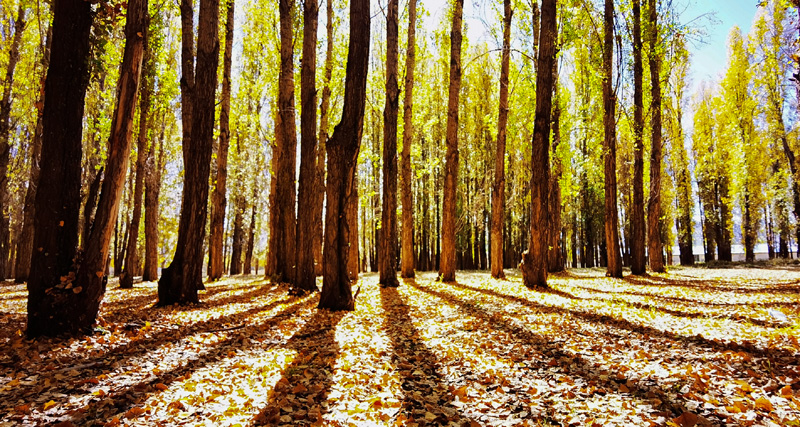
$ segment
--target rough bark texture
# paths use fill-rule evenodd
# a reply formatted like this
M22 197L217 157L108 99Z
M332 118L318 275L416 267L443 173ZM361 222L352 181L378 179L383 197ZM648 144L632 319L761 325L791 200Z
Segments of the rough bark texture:
M247 246L245 252L245 256L242 273L247 275L252 274L252 264L255 241L256 210L255 202L252 207L251 216L249 226L249 230L247 236ZM255 197L253 200L255 201Z
M133 288L133 277L138 274L139 260L137 248L142 212L142 199L144 191L144 182L146 171L146 156L149 126L151 97L154 87L153 73L154 69L153 59L148 51L148 40L149 34L145 31L144 51L140 105L139 131L137 138L137 152L133 201L133 212L129 232L125 263L119 281L121 288Z
M159 305L193 303L198 301L197 291L202 285L203 248L208 202L210 165L213 141L215 92L217 85L217 72L219 56L218 26L219 16L219 0L201 0L199 18L195 85L192 89L192 131L190 141L183 142L184 166L184 177L183 198L178 231L178 236L175 255L169 267L164 270L158 286ZM183 37L193 37L191 33L183 33Z
M649 0L649 63L651 78L651 108L652 117L651 121L652 131L651 135L650 182L650 193L648 205L648 251L651 270L655 272L664 272L663 246L661 240L661 229L660 225L661 213L661 174L662 152L662 127L660 61L658 49L658 21L657 0Z
M631 244L631 274L640 275L646 273L646 259L645 254L646 234L644 208L643 175L644 171L643 148L643 85L642 81L643 75L641 31L641 0L633 0L633 45L634 67L634 117L633 121L634 135L634 161L633 198L631 218L632 237Z
M9 131L11 126L10 115L12 104L12 92L14 80L15 69L19 59L19 50L25 25L25 7L20 3L14 25L14 34L11 43L5 77L3 84L2 100L0 98L0 280L10 277L12 272L10 257L12 252L10 238L10 210L6 202L8 198L8 168L10 157Z
M319 140L317 152L316 197L311 207L314 220L313 249L315 264L315 273L318 277L323 274L322 241L323 235L323 207L325 195L325 159L326 143L328 139L331 90L330 83L332 78L334 32L333 19L333 1L326 1L326 58L324 68L324 88L322 92L322 99L320 109L320 119Z
M229 116L230 112L232 56L234 32L234 0L228 0L225 31L225 44L223 62L223 77L221 95L219 134L215 183L212 198L211 220L209 230L209 280L217 280L223 276L223 251L224 225L227 202L226 193L228 154L230 141L230 123Z
M318 196L317 189L317 128L316 61L317 33L319 7L317 0L304 0L304 14L301 80L301 150L298 204L303 207L314 205ZM296 229L296 278L294 290L301 293L317 290L314 257L314 228L316 220L316 209L298 209Z
M162 127L159 138L158 157L156 161L156 146L155 142L151 143L148 153L147 164L147 170L145 190L145 260L143 276L143 281L154 281L158 280L159 255L158 253L159 235L158 225L159 219L159 198L161 183L161 172L164 168L166 158L163 152L164 128Z
M243 199L239 195L235 200L234 207L235 211L234 218L234 228L232 238L232 242L230 264L229 273L231 276L241 274L242 272L242 258L244 242L243 217L244 212Z
M357 244L351 230L354 225L346 211L348 205L355 196L355 176L365 105L369 50L370 26L369 0L352 0L350 4L350 32L348 56L346 66L345 92L342 117L326 147L328 156L326 193L327 201L325 234L323 287L318 307L334 310L353 310L355 301L352 293L351 280L347 271L350 264L351 251L350 246Z
M396 251L398 238L397 233L397 134L399 106L398 67L398 0L389 0L388 4L387 25L386 78L386 97L384 111L383 178L382 209L379 260L379 283L383 286L395 287L399 285L397 277L397 255Z
M531 208L529 248L525 253L521 267L524 282L527 287L547 287L547 269L549 224L548 215L549 208L548 203L550 122L552 109L552 98L554 77L552 72L538 72L536 86L537 90L532 148ZM537 70L552 70L556 59L555 42L557 37L556 14L556 0L543 0L541 8L541 26L539 54L537 60Z
M454 0L452 23L450 38L450 62L447 123L446 128L446 149L441 234L441 250L439 270L439 279L445 282L455 282L456 256L456 192L457 188L459 155L458 146L458 115L459 97L462 73L461 66L462 28L463 0Z
M292 12L294 0L279 0L280 22L280 62L276 131L276 142L273 154L275 160L274 179L276 184L272 187L275 191L271 213L274 217L270 223L271 243L269 251L274 260L274 268L268 272L272 279L294 284L295 276L295 248L296 222L295 215L296 193L296 132L295 123L294 78Z
M504 243L503 226L505 214L505 158L507 133L508 112L510 53L510 34L513 11L511 5L511 0L504 0L503 42L501 65L497 143L495 161L495 169L492 198L491 236L490 241L491 251L490 260L492 277L500 279L505 278L503 267L504 260L503 253Z
M24 201L23 222L23 227L18 241L15 271L15 281L19 283L26 282L29 276L33 246L35 203L40 174L40 161L42 148L43 130L43 122L42 117L44 102L44 91L45 77L49 66L52 36L52 25L47 30L46 40L40 63L42 75L40 79L40 88L37 106L37 120L30 150L30 167L28 185Z
M556 156L558 146L561 141L561 131L560 127L561 111L558 99L559 89L559 82L558 61L555 60L553 70L553 95L555 99L553 103L553 117L551 122L552 136L552 147L551 172L549 177L548 200L549 206L548 265L548 273L563 272L565 259L562 253L562 218L560 181L563 173L563 167L560 158Z
M605 189L605 233L607 257L607 277L622 278L622 263L619 244L619 226L617 200L616 152L616 122L615 118L616 98L613 88L613 59L614 5L613 0L605 0L604 17L604 36L603 59L604 74L603 83L604 118L604 167Z
M400 161L401 166L401 201L402 205L401 230L401 276L405 278L411 278L415 277L414 252L414 204L412 190L411 144L414 138L413 111L413 99L414 75L416 52L416 10L417 0L409 0L409 19L406 62L405 67L406 73L404 90L403 115L403 144Z

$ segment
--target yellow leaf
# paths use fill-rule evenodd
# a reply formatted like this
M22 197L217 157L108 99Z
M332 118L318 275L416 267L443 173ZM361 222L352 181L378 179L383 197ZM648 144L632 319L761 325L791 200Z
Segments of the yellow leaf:
M99 397L105 396L106 392L104 390L101 389L94 391L92 394L96 396L101 396Z
M130 409L125 413L125 417L129 419L135 418L145 413L146 412L144 408L139 407L135 407Z
M81 292L82 291L82 287L81 286L77 286L77 287L72 288L73 293L77 294Z
M52 400L51 400L44 404L44 410L46 411L56 405L56 402Z
M782 388L781 388L780 392L781 396L785 398L789 398L792 397L793 394L791 386L787 385Z
M619 391L623 393L629 393L630 391L630 390L625 384L621 384L619 388Z
M774 408L771 402L771 401L764 397L760 397L756 400L755 404L755 408L757 409L761 409L766 411L771 412L775 409Z
M154 386L157 390L162 391L169 389L167 388L169 387L162 383L158 383Z
M64 226L64 222L63 220L59 222L59 227L63 227Z

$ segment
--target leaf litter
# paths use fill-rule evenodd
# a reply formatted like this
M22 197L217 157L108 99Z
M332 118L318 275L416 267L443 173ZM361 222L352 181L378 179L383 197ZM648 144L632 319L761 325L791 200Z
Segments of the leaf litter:
M610 280L601 269L584 269L551 276L549 291L525 289L516 270L501 282L482 272L459 272L455 283L437 283L434 273L419 273L416 279L404 280L399 288L379 288L376 274L363 274L355 312L335 313L315 309L319 296L292 297L287 286L248 276L208 283L198 306L155 308L156 283L143 283L133 290L109 289L93 336L25 340L25 285L0 284L0 415L0 425L343 425L477 426L556 425L593 426L800 425L800 270L673 268L669 274Z

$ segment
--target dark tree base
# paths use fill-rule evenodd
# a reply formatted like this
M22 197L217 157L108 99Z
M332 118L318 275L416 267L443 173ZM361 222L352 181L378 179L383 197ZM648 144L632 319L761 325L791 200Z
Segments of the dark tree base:
M157 306L166 306L176 304L181 305L194 304L199 302L197 291L199 287L203 286L202 282L193 284L189 283L184 283L183 269L183 265L176 260L168 267L162 271L162 275L158 283L158 299Z

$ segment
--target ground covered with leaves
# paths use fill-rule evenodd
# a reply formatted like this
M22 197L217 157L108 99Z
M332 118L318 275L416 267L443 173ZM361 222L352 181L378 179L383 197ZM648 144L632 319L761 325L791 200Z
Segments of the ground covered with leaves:
M394 289L379 289L376 275L362 275L355 312L333 313L316 309L318 296L292 297L287 288L255 277L228 279L208 285L198 306L155 308L156 283L141 283L133 290L109 289L95 334L90 337L28 340L24 338L26 292L24 285L0 284L0 425L396 425L567 425L586 426L609 425L800 425L800 270L787 267L768 269L673 269L668 275L607 279L601 270L575 270L551 277L552 291L527 290L513 270L507 281L492 280L487 273L458 273L456 283L439 283L433 273L424 273Z

